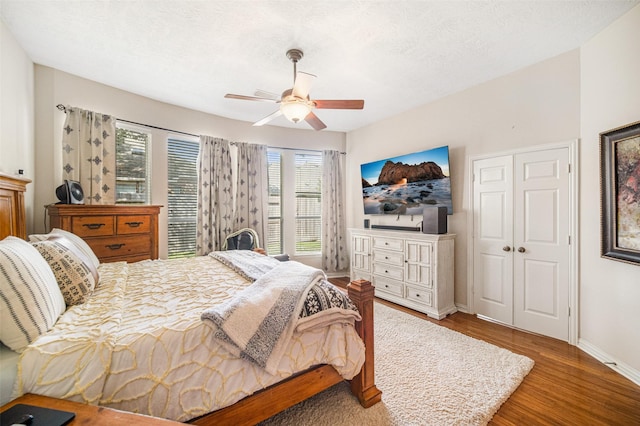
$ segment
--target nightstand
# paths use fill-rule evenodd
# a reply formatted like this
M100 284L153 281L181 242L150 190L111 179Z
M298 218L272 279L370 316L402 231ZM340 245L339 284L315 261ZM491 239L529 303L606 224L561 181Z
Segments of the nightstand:
M183 425L183 423L173 421L149 416L126 412L105 407L91 405L44 396L30 394L26 394L6 404L0 409L0 413L17 404L24 404L71 412L75 413L75 417L68 425L73 426L89 424L93 426L111 426L116 425L139 426L172 426Z

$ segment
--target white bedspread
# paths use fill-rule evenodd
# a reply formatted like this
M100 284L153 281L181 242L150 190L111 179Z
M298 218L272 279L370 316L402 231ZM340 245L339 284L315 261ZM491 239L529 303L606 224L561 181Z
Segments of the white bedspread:
M157 416L180 421L185 421L229 405L294 373L318 364L332 364L345 379L351 379L360 369L364 361L364 346L353 326L342 322L328 326L294 333L274 374L270 374L249 361L235 357L212 339L213 330L201 321L200 314L214 303L221 303L251 283L210 256L182 260L148 261L131 264L117 263L100 265L100 285L86 304L71 307L60 319L52 330L35 341L21 354L14 396L29 392Z

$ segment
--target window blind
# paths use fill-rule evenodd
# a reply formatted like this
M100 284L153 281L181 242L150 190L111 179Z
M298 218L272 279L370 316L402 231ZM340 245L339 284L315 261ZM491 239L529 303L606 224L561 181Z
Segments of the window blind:
M268 166L268 189L269 193L268 202L268 219L266 249L268 254L273 255L283 253L282 242L282 224L283 220L282 215L282 158L280 153L268 150L267 154Z
M197 197L198 178L197 173L197 161L199 149L199 143L194 141L168 139L168 258L174 258L194 256L196 252Z

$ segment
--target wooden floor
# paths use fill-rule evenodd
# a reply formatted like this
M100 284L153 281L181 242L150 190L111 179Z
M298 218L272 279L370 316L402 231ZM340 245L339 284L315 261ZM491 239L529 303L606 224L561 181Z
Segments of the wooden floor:
M576 347L555 339L528 333L480 319L473 315L458 312L440 321L430 319L425 315L380 299L376 301L410 313L426 320L528 357L535 361L535 365L519 387L503 405L493 418L489 425L640 425L640 387ZM345 287L349 278L336 278L329 280L338 286Z

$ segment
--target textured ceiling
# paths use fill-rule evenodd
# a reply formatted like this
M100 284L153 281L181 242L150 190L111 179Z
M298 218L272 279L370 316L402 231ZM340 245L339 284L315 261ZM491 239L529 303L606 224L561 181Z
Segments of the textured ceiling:
M636 0L562 1L339 1L214 1L140 0L136 1L0 0L2 20L34 62L161 101L230 118L254 122L276 110L274 104L226 99L224 93L253 95L256 89L279 93L292 86L293 67L284 54L290 47L304 50L298 69L318 76L311 90L311 99L366 99L363 111L316 110L317 115L328 125L327 130L349 131L489 80L578 47L640 2ZM306 123L294 124L281 117L270 125L310 128Z

